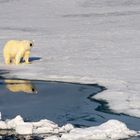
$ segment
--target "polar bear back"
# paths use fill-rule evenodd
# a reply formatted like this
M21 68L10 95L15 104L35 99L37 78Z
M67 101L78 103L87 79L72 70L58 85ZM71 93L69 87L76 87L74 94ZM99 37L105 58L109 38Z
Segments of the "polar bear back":
M30 49L27 45L24 45L26 44L22 42L24 41L13 40L11 40L6 43L3 52L4 50L4 54L8 54L12 57L16 57L15 56L18 52L22 53L26 52L24 51Z

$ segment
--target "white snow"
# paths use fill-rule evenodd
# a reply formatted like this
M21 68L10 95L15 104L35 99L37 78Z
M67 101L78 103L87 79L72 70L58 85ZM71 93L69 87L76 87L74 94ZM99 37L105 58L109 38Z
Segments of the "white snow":
M139 0L119 0L115 1L111 0L69 0L71 1L65 0L42 0L41 2L37 0L26 0L22 1L15 0L11 1L0 1L0 45L2 51L5 42L10 39L30 39L35 40L35 46L32 51L31 57L34 58L31 65L26 65L22 64L18 66L13 65L5 66L3 59L1 50L0 52L0 65L1 69L10 71L10 73L4 75L9 78L14 77L19 78L45 80L60 81L84 83L98 83L108 88L107 90L94 96L93 98L106 100L108 102L109 108L118 113L124 113L133 116L140 117L140 102L139 104L140 97L139 93L140 81L140 54L140 9L139 11L140 4Z
M22 117L20 116L15 117L14 119L10 120L6 120L7 128L8 129L14 129L20 124L24 124L24 121Z
M25 123L23 124L17 125L15 130L17 134L26 135L31 135L33 130L33 125L30 123Z
M23 120L21 116L18 116L11 120L1 121L0 124L0 129L11 129L15 130L15 134L26 135L31 135L36 134L41 135L47 140L51 139L58 140L80 140L85 139L83 140L96 139L110 139L114 140L132 137L133 136L138 136L139 134L140 133L133 130L129 130L125 124L124 123L117 120L110 120L104 123L99 126L97 126L86 128L74 128L71 124L67 124L64 126L60 127L56 124L48 120L42 120L38 122L25 122L20 120ZM11 127L11 122L14 122L15 125L12 125ZM52 135L50 136L47 135Z
M32 123L34 128L33 133L39 134L42 133L58 133L58 125L52 122L53 121L45 120L41 120L40 122L36 122Z
M50 80L85 83L98 83L108 88L108 91L99 94L101 96L92 97L98 99L104 99L108 101L111 109L119 113L123 113L134 116L140 117L139 91L140 81L139 74L140 68L139 64L140 56L139 58L140 51L139 47L140 43L139 18L140 13L139 8L140 4L137 0L132 2L128 0L121 0L115 1L105 0L100 2L97 0L94 1L90 0L74 0L68 1L60 0L61 1L52 0L54 1L44 0L40 2L36 0L32 1L23 0L25 1L13 1L2 3L0 6L0 20L1 18L0 28L1 50L3 47L5 42L10 39L31 39L35 40L35 46L32 51L31 57L38 60L34 60L31 65L24 65L24 64L17 66L14 65L6 66L3 63L2 50L0 54L1 69L5 69L10 71L10 73L5 75L7 77L13 77L29 79ZM119 107L118 105L120 102L120 93L122 93L121 103ZM105 95L109 94L109 96Z
M74 128L76 129L71 130L69 134L66 134L62 135L62 139L66 140L70 140L91 139L105 140L106 139L120 139L127 138L131 136L133 136L137 134L135 131L130 131L126 126L126 125L121 122L120 122L116 120L109 120L109 121L99 126L95 127L91 127L83 129L79 128Z
M4 121L0 121L0 128L3 129L8 129L7 126L7 125Z

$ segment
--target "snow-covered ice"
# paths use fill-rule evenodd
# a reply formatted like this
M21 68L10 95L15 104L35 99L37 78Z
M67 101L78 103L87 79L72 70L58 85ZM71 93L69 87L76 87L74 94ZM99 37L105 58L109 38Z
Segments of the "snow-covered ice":
M80 140L85 139L83 140L95 139L102 140L109 139L107 140L112 139L114 140L128 138L134 136L138 136L139 134L140 133L133 130L129 130L125 124L119 121L115 120L110 120L104 123L99 126L97 126L86 128L74 128L71 124L67 124L64 126L60 127L56 124L48 120L42 120L38 122L24 122L21 116L18 116L14 118L15 119L0 122L0 129L11 129L15 130L15 134L26 135L38 135L43 136L43 138L47 140L51 139L58 140ZM13 126L14 127L11 127L10 123L14 123Z
M5 74L5 77L45 80L85 83L98 83L109 89L91 98L94 98L100 100L107 100L110 109L118 113L124 113L133 116L140 117L140 102L139 104L140 97L139 93L140 81L139 70L140 72L140 46L140 4L139 0L119 0L115 1L111 0L70 0L72 1L64 0L42 0L41 2L37 0L26 0L22 1L14 0L0 1L0 48L2 49L5 42L10 39L30 39L35 40L35 46L32 51L31 57L32 63L31 65L24 65L24 64L17 66L11 65L6 67L3 62L2 51L0 51L0 65L1 69L9 71L11 73Z
M77 140L84 139L82 140L87 139L99 139L97 140L102 139L102 140L109 139L120 139L127 138L131 136L135 136L137 133L134 131L127 130L129 129L122 123L116 120L109 120L109 121L97 127L90 127L85 129L77 128L74 129L70 131L70 134L66 134L62 135L62 139L69 140L75 140L79 139Z

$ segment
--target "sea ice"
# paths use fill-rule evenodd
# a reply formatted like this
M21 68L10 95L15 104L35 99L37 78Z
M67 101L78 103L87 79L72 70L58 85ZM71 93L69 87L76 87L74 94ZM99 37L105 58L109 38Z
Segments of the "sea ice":
M51 139L51 138L55 140L77 140L84 139L82 140L97 139L110 139L115 140L127 138L134 136L136 136L140 133L139 132L132 130L128 129L126 125L124 123L117 120L110 120L98 126L91 127L85 128L76 128L71 125L72 124L67 124L61 127L60 127L56 124L48 120L41 120L38 122L24 122L22 117L21 116L17 116L17 117L11 120L1 121L0 124L0 129L14 129L16 133L16 134L23 135L32 135L37 134L42 136L47 140Z

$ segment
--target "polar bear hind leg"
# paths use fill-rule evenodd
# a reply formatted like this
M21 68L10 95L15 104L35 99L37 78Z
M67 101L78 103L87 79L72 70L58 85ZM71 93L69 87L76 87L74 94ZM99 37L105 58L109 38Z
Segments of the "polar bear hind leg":
M8 54L4 54L5 65L6 64L10 64L10 55Z

